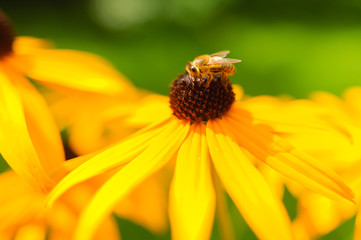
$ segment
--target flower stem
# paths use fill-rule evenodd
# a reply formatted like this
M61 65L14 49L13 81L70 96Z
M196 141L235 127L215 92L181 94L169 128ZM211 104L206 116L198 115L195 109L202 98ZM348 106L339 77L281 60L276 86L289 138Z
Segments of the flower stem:
M216 217L218 228L219 228L220 236L222 240L235 240L234 230L232 226L232 222L230 216L227 201L226 194L218 176L216 172L212 166L212 173L215 190L216 196Z

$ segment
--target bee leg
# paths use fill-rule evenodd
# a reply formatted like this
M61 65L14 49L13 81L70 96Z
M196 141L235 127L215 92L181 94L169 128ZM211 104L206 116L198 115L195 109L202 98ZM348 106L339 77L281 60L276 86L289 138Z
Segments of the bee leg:
M229 82L227 81L229 81L227 77L223 72L220 77L222 85L223 85L224 89L228 92L228 88Z
M208 74L207 77L205 89L209 89L207 88L209 87L212 80L212 75L210 74Z

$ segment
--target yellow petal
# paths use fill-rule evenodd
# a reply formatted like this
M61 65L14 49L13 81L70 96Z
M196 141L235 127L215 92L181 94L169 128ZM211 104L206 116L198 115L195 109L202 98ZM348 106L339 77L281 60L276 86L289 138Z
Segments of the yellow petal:
M144 126L164 118L172 114L171 110L169 106L169 98L164 96L154 94L150 94L143 98L137 103L137 107L133 109L129 117L125 119L127 123L133 126L143 127ZM155 109L157 109L157 114L153 114Z
M190 130L190 133L181 147L178 153L174 175L171 187L170 198L170 216L172 239L181 239L196 240L209 239L213 224L215 205L215 196L209 163L208 151L205 133L205 128L204 124L193 124Z
M79 213L79 209L75 208L71 200L76 197L70 198L66 197L64 201L59 201L51 210L47 212L46 221L44 221L49 228L48 239L55 240L67 239L71 239L73 233L77 222L77 218ZM82 193L84 191L79 191Z
M53 47L53 45L50 41L42 39L26 36L22 36L20 37L16 37L16 38L13 44L13 50L18 54L26 54L34 50L39 49L49 48Z
M341 203L341 202L334 201L317 194L310 192L306 192L300 195L298 203L298 212L297 217L293 223L292 222L292 227L299 231L302 231L310 235L312 239L326 234L335 229L343 222L348 219L352 217L355 213L356 208L354 204L345 201Z
M160 132L165 131L169 131L169 129L174 129L174 124L166 125L170 122L168 120L163 122L155 124L144 130L137 133L126 141L115 145L103 151L101 151L93 157L89 159L88 156L77 158L76 164L84 160L88 160L72 171L57 184L49 195L48 204L50 205L63 193L73 186L83 181L108 171L122 166L126 164L138 155L151 144ZM65 166L69 168L73 166ZM93 156L93 154L89 155Z
M71 116L72 122L69 129L70 133L69 142L73 150L80 155L86 154L92 151L100 149L128 136L139 128L143 127L167 118L171 115L168 99L168 97L152 94L141 99L111 101L106 99L88 100L83 101L82 109ZM155 109L157 109L157 114L153 114Z
M100 226L94 237L94 240L102 240L106 239L113 240L119 240L121 239L119 231L118 226L114 217L110 216L111 217L106 218Z
M30 83L26 79L19 76L15 85L22 99L29 133L44 170L50 175L54 171L56 170L65 159L62 141L56 124L44 99Z
M47 227L46 225L38 224L26 224L19 228L14 239L15 240L39 240L46 239Z
M259 163L261 164L257 165L257 168L271 188L278 197L279 195L279 198L282 198L284 193L284 176L267 165L260 162Z
M0 239L5 240L13 240L13 239L12 235L10 231L5 231L7 232L0 232Z
M0 220L0 231L16 226L20 223L26 221L35 214L39 214L39 210L43 208L43 202L45 198L43 194L39 191L30 185L16 174L12 171L8 171L0 174Z
M233 91L235 94L235 100L237 101L241 100L244 96L244 91L242 87L240 85L236 84L232 84Z
M294 235L296 240L308 240L315 239L315 236L312 236L310 232L313 231L309 228L312 228L311 222L311 224L305 223L304 219L298 218L297 218L292 221L292 231Z
M236 132L235 137L239 144L258 159L264 162L276 170L281 173L302 185L314 191L331 198L336 198L341 197L353 201L354 195L352 191L344 182L341 178L328 167L323 165L317 160L296 148L273 133L271 127L266 125L252 123L252 119L246 111L233 108L228 113L223 119L230 125L233 126Z
M347 104L345 108L346 112L348 110L350 114L355 121L358 126L360 126L361 118L361 87L354 87L347 89L344 94L345 103Z
M125 77L119 73L105 60L93 54L77 51L70 50L40 49L29 52L26 56L30 65L25 70L27 75L33 79L54 87L63 87L78 90L109 94L132 94L135 90Z
M102 186L80 216L78 227L75 234L75 240L86 240L90 239L101 222L112 210L118 201L148 177L153 174L168 162L178 149L187 135L189 128L188 124L184 124L178 120L172 120L173 123L169 123L170 128L166 129L155 138L153 143L137 157L122 168Z
M15 78L17 76L13 73L5 74L5 69L0 66L0 147L0 151L4 158L8 163L12 169L28 181L44 190L51 183L42 166L36 151L33 145L28 132L21 99L16 90L11 83L9 77ZM18 80L14 78L13 81Z
M101 151L96 155L91 154L91 155L78 158L74 165L85 160L87 161L72 171L56 185L49 195L48 204L52 205L57 198L71 187L81 182L115 168L125 165L145 149L162 130L169 129L169 126L161 126L169 121L166 121L160 124L155 124L160 128L152 129L155 126L151 126L149 131L131 138L124 142L115 145L103 151ZM67 168L73 166L66 164L65 164Z
M163 234L166 232L168 225L168 215L167 202L168 190L165 183L168 179L168 172L162 170L142 183L123 199L116 207L114 211L117 215L136 223L148 229L156 234Z
M334 110L338 111L341 109L343 109L343 104L340 98L330 93L326 92L315 92L311 95L311 99L316 102L320 104L329 108L333 108Z
M292 100L287 98L283 99L279 97L265 96L260 96L247 99L241 103L235 103L235 107L242 105L243 108L251 113L255 121L262 123L271 124L274 131L287 134L292 133L316 132L315 134L331 134L337 133L328 123L321 118L322 115L328 112L327 109L307 100ZM338 133L339 135L343 134Z
M238 208L242 215L259 239L271 240L288 239L293 239L290 229L290 221L280 199L274 195L269 186L261 175L251 163L236 143L232 135L232 130L227 128L226 123L222 120L213 120L208 122L206 134L210 152L216 171L220 178L226 190Z
M47 99L50 99L52 111L56 117L61 128L67 128L69 135L69 143L73 151L79 155L84 155L110 145L120 139L127 137L136 130L124 123L124 119L137 108L137 99L131 96L119 96L119 98L103 95L97 95L86 93L80 93L61 95L52 91L48 93ZM119 108L119 111L111 111L115 108Z
M105 128L108 132L108 129L103 120L101 115L100 108L98 113L90 110L83 111L84 107L79 114L70 116L72 119L72 123L69 129L69 144L71 148L76 154L81 155L86 154L99 149L109 143L103 143ZM113 135L113 130L109 132ZM117 123L121 126L122 127L121 123ZM127 128L123 131L126 132ZM130 135L130 133L127 134Z

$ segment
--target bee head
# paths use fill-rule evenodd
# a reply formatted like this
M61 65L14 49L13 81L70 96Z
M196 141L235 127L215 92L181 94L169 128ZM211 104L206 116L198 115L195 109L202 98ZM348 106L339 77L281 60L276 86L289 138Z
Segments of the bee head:
M197 77L200 73L199 68L192 62L188 62L187 67L186 65L186 69L189 75L190 75L194 78L198 78Z

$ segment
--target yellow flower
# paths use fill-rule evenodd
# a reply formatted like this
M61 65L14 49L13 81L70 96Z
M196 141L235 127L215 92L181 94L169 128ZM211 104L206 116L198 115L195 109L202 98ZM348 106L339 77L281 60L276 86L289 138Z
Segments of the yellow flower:
M45 92L45 96L55 117L62 129L66 129L69 143L70 151L78 155L83 155L91 153L107 146L128 136L141 128L154 122L161 118L169 117L171 110L168 105L168 97L150 93L146 91L138 90L137 94L117 96L94 95L90 93L77 94L69 93L62 93L50 91ZM169 175L170 167L168 169L142 183L141 187L136 189L132 195L124 200L116 207L115 212L117 215L136 222L154 232L155 233L164 233L167 225L167 218L164 214L167 208L163 176ZM233 85L234 92L236 93L236 100L242 96L242 89L238 85ZM157 109L157 115L153 114L154 109ZM151 194L153 197L143 197Z
M98 153L70 173L54 188L49 198L50 206L63 193L73 186L95 176L111 171L116 171L99 190L81 215L75 237L77 239L90 239L101 220L113 210L116 203L136 186L165 166L171 160L176 159L174 174L170 191L170 205L169 212L173 239L208 239L211 231L216 201L216 195L214 187L220 179L224 187L249 225L260 239L292 239L289 219L281 202L252 163L256 158L298 183L326 196L338 196L353 201L353 193L336 174L313 158L299 150L278 136L270 124L255 122L249 111L244 108L242 102L234 101L234 94L228 81L225 83L220 76L214 76L209 86L206 86L207 78L194 80L188 75L181 75L173 82L169 99L173 114L136 133L127 140ZM157 115L159 109L153 108L153 115Z
M325 92L317 92L312 95L311 100L320 107L325 109L322 115L323 120L328 122L341 130L347 138L332 138L320 135L317 141L313 141L313 146L309 145L304 146L306 151L322 160L327 165L334 169L348 184L354 191L356 195L356 203L360 204L361 198L361 154L360 150L361 146L361 87L354 87L346 90L341 98ZM308 239L318 237L332 231L345 221L357 213L354 237L355 240L361 238L361 209L344 202L335 202L313 193L308 192L298 188L288 183L288 185L299 198L298 205L299 212L293 224L293 228L301 237L298 239ZM289 141L296 142L303 141L302 137L293 136Z
M31 239L47 239L51 240L62 239L71 239L79 216L83 208L91 198L104 180L101 178L92 179L77 186L65 194L50 208L46 208L45 203L48 192L41 191L32 184L30 184L12 171L8 171L0 175L0 218L3 219L0 224L0 239L28 239L25 237L31 237ZM164 191L159 184L159 176L155 176L132 191L116 207L116 213L123 218L128 219L147 228L155 233L164 232L167 225L166 218L166 214L164 210ZM101 227L96 232L95 239L119 239L119 233L118 228L113 217L110 216L101 223ZM87 160L87 157L80 157L75 159L71 159L65 162L65 158L55 173L48 173L54 183L60 180L64 175L83 162ZM148 196L150 192L157 194ZM40 151L45 151L46 145ZM41 156L41 152L36 152Z
M48 42L30 37L19 37L15 38L5 16L0 11L0 144L0 152L9 164L21 178L12 172L7 172L0 175L1 193L0 200L2 204L0 213L2 220L0 226L0 238L21 239L28 235L40 240L47 231L48 227L52 228L50 232L50 239L69 239L73 231L78 214L94 191L97 185L92 182L83 184L61 198L59 202L50 209L44 208L44 200L47 194L62 176L87 158L79 158L65 162L64 152L57 126L44 99L26 77L57 90L61 90L63 94L83 95L107 98L103 95L119 99L121 95L129 100L138 94L132 85L107 62L100 58L91 54L77 51L50 49ZM162 193L155 195L143 202L145 192L161 192L160 186L154 183L155 179L140 186L129 194L122 205L117 206L117 213L122 216L146 227L155 232L163 231L167 224L165 220ZM100 239L118 239L118 230L110 218L100 230ZM150 208L157 218L150 218L149 212L145 210ZM131 212L127 210L135 209L134 202L138 204L137 211Z
M83 208L99 187L99 182L103 182L102 178L89 180L77 186L66 194L62 196L52 208L45 208L45 200L49 191L51 191L51 186L44 190L40 190L39 187L26 181L12 171L9 171L4 173L0 174L0 218L3 219L0 224L0 239L28 239L24 237L32 237L32 239L47 239L51 240L60 239L71 239L80 213ZM116 213L120 216L135 222L151 230L156 233L163 232L167 226L166 215L164 208L164 191L159 184L159 176L155 177L137 187L125 197L123 201L116 206ZM44 162L47 162L50 167L45 169L56 169L46 174L54 184L75 167L87 160L88 157L80 157L75 159L71 159L67 161L62 157L60 166L51 159L40 159ZM101 226L97 231L95 239L119 239L119 233L114 218L110 217L101 222ZM35 152L40 156L45 156L44 152L48 151L48 147L45 142L44 145ZM149 196L149 192L158 193ZM39 183L41 186L46 185L43 183Z
M333 169L356 193L356 202L359 203L361 199L361 177L361 154L360 150L361 146L361 87L353 87L344 92L342 99L326 92L317 92L312 95L311 100L284 101L271 97L264 97L270 100L262 104L254 99L246 100L247 108L258 118L263 118L268 115L267 111L274 111L272 122L279 122L277 127L280 132L288 132L288 134L283 134L291 143L296 145L309 154L322 160L323 164ZM357 214L357 207L348 202L332 200L313 192L308 191L301 186L273 175L266 169L262 169L262 173L274 184L276 189L283 188L285 183L292 194L298 198L297 216L292 225L295 237L300 240L313 239L328 233L336 228L346 220ZM308 122L310 117L319 120L310 125L305 125L309 130L295 134L295 123L302 126L302 122ZM360 239L361 233L361 216L358 212L354 239ZM284 117L292 108L295 112L291 120Z
M46 239L52 240L71 239L80 212L84 204L86 204L96 189L94 184L85 183L78 186L67 193L50 209L44 208L45 193L41 192L25 181L12 171L9 171L4 173L0 174L0 205L1 203L0 214L1 219L0 226L0 238L4 240L9 239L21 240L26 239L35 239L39 240ZM118 228L114 218L109 216L101 225L93 239L109 239L113 240L120 239Z
M13 170L35 186L45 189L53 184L47 173L55 170L64 157L60 136L55 123L43 98L26 77L45 85L59 89L70 89L108 94L120 94L125 93L129 94L133 93L133 88L124 77L111 68L107 62L100 58L91 54L69 50L60 50L50 49L48 42L39 39L28 37L15 37L12 29L4 14L0 11L0 146L0 152ZM44 151L40 152L45 155L39 156L36 149L47 147Z

